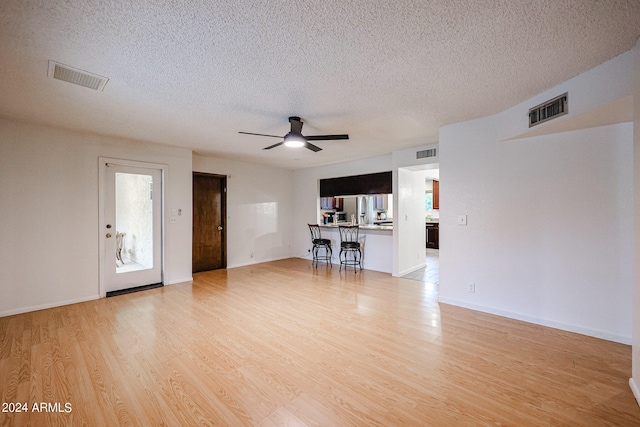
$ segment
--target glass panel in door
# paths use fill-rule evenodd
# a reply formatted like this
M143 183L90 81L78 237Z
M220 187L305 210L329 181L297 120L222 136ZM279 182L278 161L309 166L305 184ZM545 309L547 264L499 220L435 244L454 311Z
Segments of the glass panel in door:
M116 274L149 269L153 268L153 179L151 175L124 173L115 173L116 195L115 205L116 215Z

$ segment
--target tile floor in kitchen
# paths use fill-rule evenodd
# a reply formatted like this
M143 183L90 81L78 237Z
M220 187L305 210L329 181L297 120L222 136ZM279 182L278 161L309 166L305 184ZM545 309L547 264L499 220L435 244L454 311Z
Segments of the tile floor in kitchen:
M437 285L439 284L439 249L432 249L428 248L426 251L426 267L414 271L406 275L402 276L403 278L425 282L431 283Z

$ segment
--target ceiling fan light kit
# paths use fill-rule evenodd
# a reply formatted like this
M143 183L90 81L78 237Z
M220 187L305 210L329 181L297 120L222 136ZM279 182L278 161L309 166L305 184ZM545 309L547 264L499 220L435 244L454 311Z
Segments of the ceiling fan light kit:
M284 138L284 145L290 147L301 147L305 145L306 141L302 135L300 134L296 134L292 132L289 132Z
M283 141L264 148L263 150L271 149L283 145L290 147L304 147L312 151L317 152L322 150L321 148L309 142L310 141L335 140L348 140L349 138L348 134L328 135L316 135L304 137L301 133L303 124L300 117L292 116L288 118L291 125L291 130L283 137L272 135L254 133L244 132L238 132L242 134L280 138L283 138Z

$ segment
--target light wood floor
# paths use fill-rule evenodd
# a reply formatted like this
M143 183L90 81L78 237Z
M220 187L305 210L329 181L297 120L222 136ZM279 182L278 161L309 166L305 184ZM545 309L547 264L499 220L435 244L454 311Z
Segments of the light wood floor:
M435 286L365 270L356 274L321 265L316 271L307 260L294 259L197 274L194 282L0 319L0 392L3 402L26 402L30 413L0 413L1 426L87 425L92 426L142 425L192 426L196 425L329 426L457 426L461 425L560 426L640 425L640 411L627 384L631 373L631 347L437 303ZM31 413L31 405L40 402L71 404L71 413Z

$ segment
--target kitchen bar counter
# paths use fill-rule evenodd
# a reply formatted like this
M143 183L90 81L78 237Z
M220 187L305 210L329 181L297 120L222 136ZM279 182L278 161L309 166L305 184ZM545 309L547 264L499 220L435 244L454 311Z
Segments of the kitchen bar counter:
M360 225L359 235L358 239L361 245L362 255L362 265L365 270L367 269L389 273L392 273L393 256L392 252L393 248L393 229L392 225L369 225ZM340 225L352 225L349 221L348 223L328 224L320 224L322 237L331 240L333 252L332 262L339 267L340 237L338 227ZM353 268L349 267L348 271L353 274Z
M393 225L385 225L365 224L359 225L360 230L380 230L393 231ZM329 223L331 224L320 224L320 227L337 229L341 225L347 226L352 224L350 222L340 223L335 224Z

